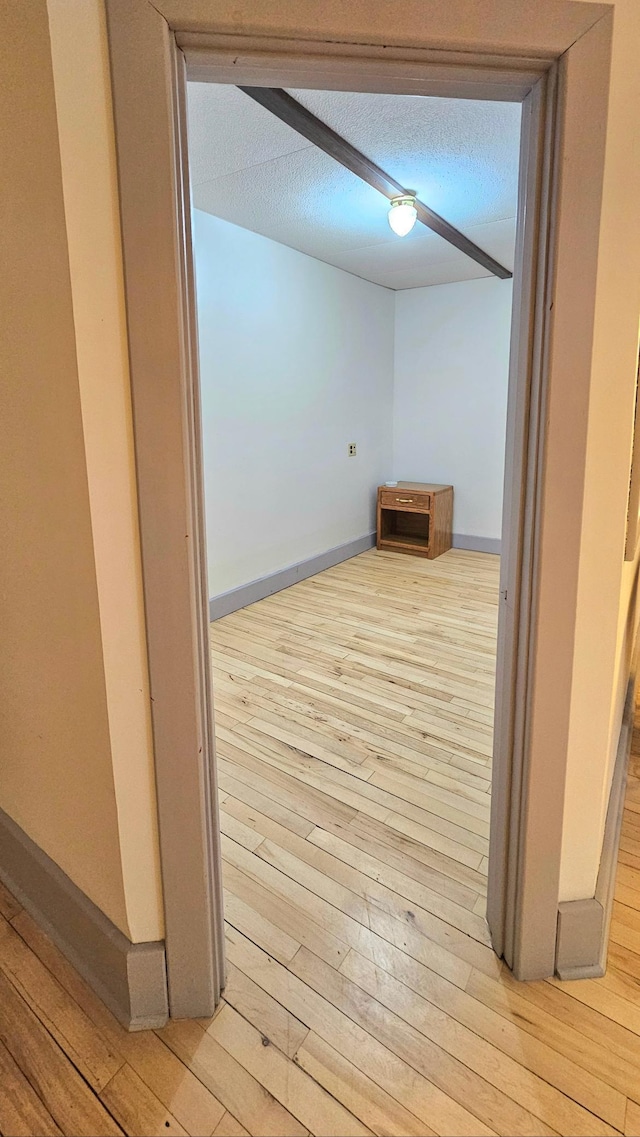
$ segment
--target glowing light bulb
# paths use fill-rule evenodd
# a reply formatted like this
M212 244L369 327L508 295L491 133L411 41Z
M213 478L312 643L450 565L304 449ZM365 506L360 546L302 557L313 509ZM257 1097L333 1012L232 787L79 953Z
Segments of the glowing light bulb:
M408 194L397 197L391 200L391 206L388 212L388 219L391 229L400 237L406 236L412 229L415 224L417 217L417 211L415 205L415 196Z

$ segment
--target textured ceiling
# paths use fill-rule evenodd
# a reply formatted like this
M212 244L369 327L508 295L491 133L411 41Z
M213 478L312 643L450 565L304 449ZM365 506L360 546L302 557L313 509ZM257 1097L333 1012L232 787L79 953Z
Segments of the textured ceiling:
M400 239L388 228L386 199L237 88L217 84L189 83L189 148L194 206L374 282L397 290L490 275L481 267L418 222L409 236ZM290 90L290 94L396 179L508 268L513 266L517 193L520 109L518 104L390 95Z

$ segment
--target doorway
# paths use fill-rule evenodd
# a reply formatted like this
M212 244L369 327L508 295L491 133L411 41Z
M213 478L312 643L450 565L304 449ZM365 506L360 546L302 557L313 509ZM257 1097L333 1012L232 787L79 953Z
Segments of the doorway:
M467 72L446 52L469 37L448 27L445 55L436 56L426 43L393 60L379 47L305 52L292 25L289 46L252 40L243 78L237 44L199 40L202 20L181 31L174 12L170 28L157 8L137 3L134 12L114 1L109 6L136 426L146 600L152 677L169 971L174 1013L193 1014L223 983L216 819L211 815L209 785L215 778L208 687L208 659L203 636L207 601L202 554L199 430L196 404L186 174L175 158L184 154L184 61L192 78L223 81L250 81L272 87L363 89L483 98L500 95L523 103L522 185L515 270L516 295L507 453L506 501L510 547L503 550L495 760L499 774L492 804L494 820L489 885L489 918L494 946L523 978L553 972L559 851L562 828L563 729L554 730L552 746L542 724L551 717L566 723L571 669L571 620L579 544L564 537L564 571L560 579L550 568L550 544L540 538L565 516L575 483L553 498L549 457L559 439L551 428L557 420L544 406L547 378L575 338L577 312L588 328L598 238L592 210L565 245L559 203L565 195L585 193L590 181L568 169L554 198L555 83L562 80L563 153L581 143L568 118L578 92L600 117L606 104L608 25L586 36L598 14L593 8L583 31L558 19L543 48L534 50L540 26L518 27L505 11L515 55L478 59ZM586 288L568 324L559 318L556 304L549 335L549 295L572 271L579 253ZM144 99L128 97L138 74L137 52L145 50ZM550 62L575 42L582 35L571 72ZM584 432L575 430L573 471L584 464ZM155 208L149 209L149 165L168 174L154 182ZM603 150L593 146L589 156L598 182ZM201 821L185 844L184 815ZM543 665L547 651L554 662L552 683ZM167 628L166 595L172 595L172 620ZM555 413L562 401L561 385L555 390ZM543 437L547 452L544 477L541 460ZM166 442L159 464L158 437ZM300 55L291 52L292 41L300 42ZM174 553L158 558L159 547ZM545 846L545 865L537 854Z
M410 908L414 952L448 944L452 959L482 957L490 949L486 912L494 690L511 311L520 146L520 104L289 88L285 106L313 116L314 132L327 127L401 182L504 265L504 280L421 223L401 240L386 221L390 201L240 87L214 83L188 83L189 145L198 323L215 726L227 924L277 956L284 942L338 959L365 934L404 937ZM382 532L375 552L377 488L393 475L403 489L380 489ZM426 483L453 484L453 522L448 491Z

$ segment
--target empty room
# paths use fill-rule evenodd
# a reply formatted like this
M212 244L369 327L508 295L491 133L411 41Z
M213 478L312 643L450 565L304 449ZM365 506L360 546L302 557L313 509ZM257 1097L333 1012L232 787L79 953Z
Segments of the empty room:
M486 908L496 647L511 313L521 109L510 103L320 91L267 92L213 83L188 84L189 128L217 767L220 784L226 918L233 933L288 962L301 945L336 969L365 926L398 946L410 936L419 958L444 946L452 964L491 958ZM348 155L361 154L408 191L390 200L327 150L337 137ZM420 222L422 202L491 258L495 272Z

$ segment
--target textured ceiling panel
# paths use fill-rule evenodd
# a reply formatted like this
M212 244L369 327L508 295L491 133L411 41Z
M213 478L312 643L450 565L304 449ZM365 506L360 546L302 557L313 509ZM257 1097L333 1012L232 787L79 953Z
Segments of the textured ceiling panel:
M189 144L194 206L387 287L397 289L488 275L481 267L418 223L410 235L400 240L387 225L387 200L235 87L189 83ZM517 191L520 108L516 104L338 92L290 91L295 98L428 204L508 267L512 267Z
M237 87L204 83L188 83L188 109L189 151L191 180L194 185L243 171L302 149L314 149L313 145L289 127L259 107Z
M334 257L334 263L347 271L363 276L371 272L386 276L391 273L409 270L413 272L429 265L444 264L464 266L469 262L469 266L478 276L490 273L453 246L425 228L416 226L409 238L383 246L373 246L346 251ZM513 252L515 237L515 218L467 228L468 236L508 268L513 269Z
M519 104L404 96L312 91L290 91L296 99L405 186L418 191L418 197L457 227L496 220L514 215L517 195L520 108Z
M424 241L414 242L411 248L406 245L401 267L390 258L387 265L380 256L376 265L377 282L392 289L410 288L490 276L490 272L448 244L429 247L429 237ZM515 220L510 220L469 228L468 235L481 247L485 249L508 268L513 269L513 251L515 240ZM366 276L359 266L349 264L349 254L340 267L361 276ZM354 259L365 254L363 250L353 253Z
M294 153L252 168L249 174L240 172L195 186L192 199L197 207L332 263L334 255L375 243L399 246L400 240L391 230L387 221L389 203L384 197L314 146L310 151Z

